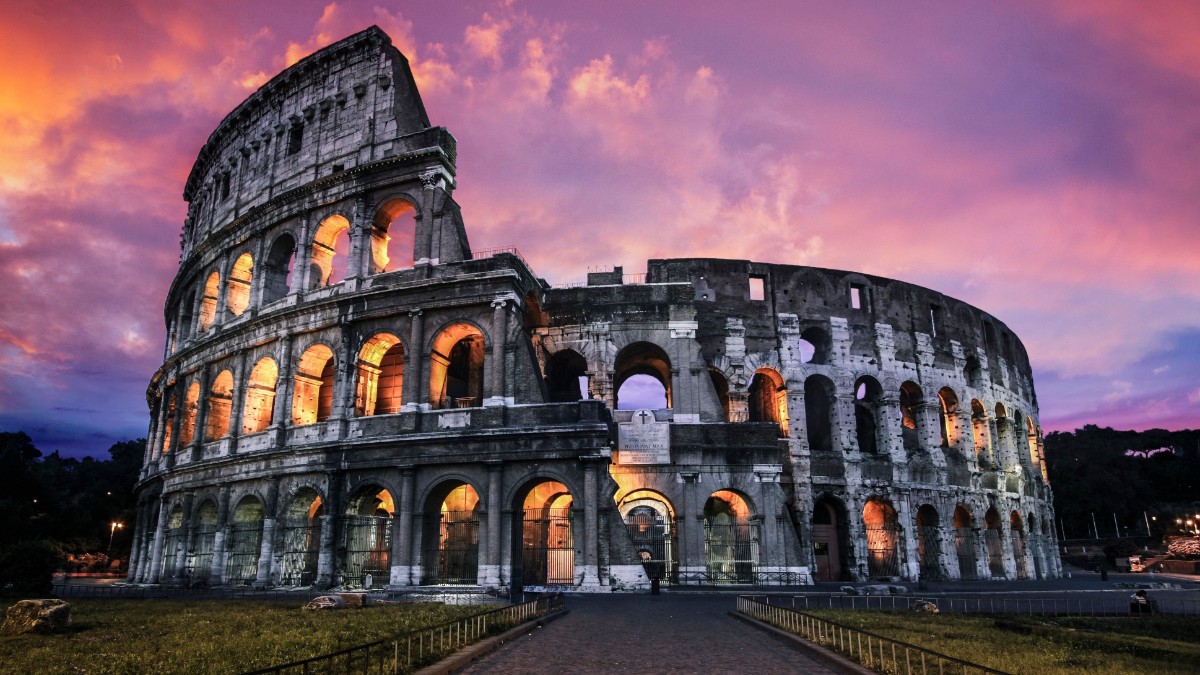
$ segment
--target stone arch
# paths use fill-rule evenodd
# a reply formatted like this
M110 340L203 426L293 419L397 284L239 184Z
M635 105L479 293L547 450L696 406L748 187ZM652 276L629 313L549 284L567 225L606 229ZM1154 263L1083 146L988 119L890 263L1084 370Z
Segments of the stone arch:
M917 536L917 550L920 574L921 579L928 580L935 580L944 579L946 575L942 568L941 561L941 531L939 515L936 508L930 504L923 504L916 510L915 521Z
M284 232L275 238L270 247L264 264L262 300L264 305L272 303L283 298L290 292L296 255L296 240L290 232Z
M279 553L279 582L283 587L312 586L317 578L322 530L325 524L325 514L324 500L319 489L311 485L294 486L284 504L278 529Z
M1028 579L1027 558L1027 542L1021 514L1016 509L1010 513L1010 537L1017 579Z
M900 405L903 447L910 451L921 449L921 406L923 402L923 394L921 388L911 380L903 382L900 388Z
M618 510L634 548L650 578L667 579L673 582L678 579L678 553L675 510L670 500L658 491L647 489L637 489L624 496L618 503Z
M886 443L880 443L880 430L883 426L881 416L883 408L883 388L877 379L868 375L862 375L855 381L855 422L856 438L860 452L871 454L879 453L881 448L886 448Z
M516 494L513 504L513 582L520 581L520 586L569 585L574 583L574 571L573 494L564 482L538 477L525 482Z
M550 402L572 402L587 399L587 363L585 358L574 349L560 349L547 359L545 379Z
M345 552L342 570L343 586L354 588L370 588L386 585L390 579L390 561L392 524L395 512L394 499L389 490L374 482L366 482L351 493L343 519L343 539L342 548Z
M801 362L810 363L816 365L824 365L829 363L832 355L832 339L828 331L824 327L815 326L805 329L801 334Z
M161 457L172 453L173 449L175 422L178 414L177 405L178 396L177 391L178 383L173 383L164 388L160 405L166 405L166 413L164 417L164 424L161 430L161 443L158 450Z
M256 433L266 430L274 421L274 407L278 377L278 366L272 357L264 357L256 362L247 381L244 408L242 414L242 434Z
M294 378L292 408L292 423L297 426L311 424L324 421L331 416L336 360L333 350L323 343L317 343L308 347L301 356L297 364Z
M212 441L218 440L229 434L230 428L230 418L232 406L234 382L231 371L223 369L214 379L207 398L207 408L205 418L205 441Z
M672 408L672 383L670 359L665 351L654 343L639 341L624 346L618 353L615 361L613 383L614 407L618 409L631 409L649 406L639 402L647 395L656 397L655 386L649 380L656 381L661 388L666 408ZM621 401L621 392L626 383L638 376L640 380L634 380L635 384L640 381L644 385L650 385L651 391L646 394L637 394L637 400L634 399L634 389L628 389L626 393L627 402L624 408Z
M971 399L971 405L972 431L977 461L980 468L990 468L995 465L992 453L990 426L986 409L979 399Z
M238 257L230 271L226 286L226 307L233 316L241 316L250 305L253 270L254 265L253 257L248 251Z
M430 400L434 408L461 408L476 407L482 404L484 389L486 343L483 331L475 324L464 321L457 321L444 326L436 334L431 344L430 385Z
M955 532L955 547L960 579L969 580L978 578L977 541L974 526L974 518L969 507L962 503L958 503L953 514L953 525Z
M264 517L263 502L257 496L247 495L239 500L232 513L227 548L226 585L248 585L256 581L262 537Z
M1014 433L1012 420L1009 416L1006 406L1001 402L997 402L995 406L995 428L996 436L994 442L996 447L995 451L997 463L1007 467L1014 456Z
M195 317L196 289L193 285L184 295L184 298L179 307L179 318L176 327L176 346L191 337L196 328L197 321Z
M185 568L193 583L207 584L212 571L213 553L218 523L218 509L215 499L206 496L195 508L193 519L194 529Z
M942 387L938 393L940 425L939 423L941 448L957 447L960 443L961 433L959 418L959 400L954 390L949 387Z
M999 513L994 507L990 507L985 513L984 528L984 536L988 559L989 572L992 577L1001 578L1005 577L1004 553L1002 539L1002 527Z
M713 583L753 583L756 577L759 554L759 540L758 523L754 516L753 506L744 494L730 489L721 489L712 493L704 504L705 531L705 548L708 582Z
M804 386L807 439L811 450L828 452L834 449L833 439L835 402L835 385L830 379L822 375L812 375L805 380Z
M470 482L458 479L447 479L435 485L424 500L422 531L422 584L477 584L478 578L480 517L478 512L480 504L479 492Z
M760 368L755 371L749 387L749 419L753 422L771 422L779 428L779 436L787 437L789 426L786 385L783 378L776 370L769 368Z
M184 524L184 511L181 503L175 502L169 507L164 534L163 553L160 570L162 579L172 579L176 574L177 570L178 550L185 545L184 538L185 531Z
M371 221L370 240L371 256L369 274L376 274L413 266L417 215L416 201L407 196L387 198L377 209Z
M185 392L184 409L184 415L181 423L179 445L185 447L191 444L194 440L200 394L200 382L194 379L189 385Z
M847 578L848 562L847 556L849 539L847 511L842 501L828 494L814 501L812 516L812 531L815 571L815 579L821 581L839 581Z
M200 307L199 324L201 331L207 331L211 329L215 322L220 290L220 273L216 270L212 270L207 277L204 286Z
M900 538L900 528L896 511L890 502L882 498L874 497L866 502L862 515L864 526L867 554L867 575L872 578L890 578L900 576L899 544Z
M335 213L323 219L313 235L310 257L310 287L319 288L343 281L348 272L349 234L350 223L346 216Z
M362 416L399 413L401 408L405 360L405 350L402 340L391 333L377 333L365 342L359 352L356 368L355 415Z

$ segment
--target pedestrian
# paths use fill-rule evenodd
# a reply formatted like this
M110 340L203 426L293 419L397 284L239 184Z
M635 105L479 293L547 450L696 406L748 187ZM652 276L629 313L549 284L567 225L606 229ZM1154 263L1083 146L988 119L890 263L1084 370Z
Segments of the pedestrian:
M1145 590L1139 590L1130 596L1130 616L1137 616L1150 615L1152 612L1152 605Z

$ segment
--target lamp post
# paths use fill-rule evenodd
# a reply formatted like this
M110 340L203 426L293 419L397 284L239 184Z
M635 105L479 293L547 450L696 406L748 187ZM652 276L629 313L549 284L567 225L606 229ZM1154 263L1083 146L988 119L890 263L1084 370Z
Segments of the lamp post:
M108 546L107 551L111 552L111 548L116 529L122 529L124 524L118 521L112 521L110 529L110 540Z

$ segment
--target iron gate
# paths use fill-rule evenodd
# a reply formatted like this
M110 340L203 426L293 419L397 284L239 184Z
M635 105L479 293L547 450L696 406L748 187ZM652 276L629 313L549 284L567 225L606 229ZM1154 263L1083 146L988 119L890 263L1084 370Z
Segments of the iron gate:
M166 580L173 578L176 572L176 568L178 547L181 541L182 527L169 529L164 538L162 568L161 579Z
M1017 579L1028 579L1026 563L1026 551L1025 540L1023 530L1011 530L1011 542L1015 560Z
M992 577L1005 578L1004 559L1000 530L993 528L986 528L984 534L984 538L989 559L989 572Z
M227 564L226 569L226 585L248 585L255 581L257 576L262 531L261 522L242 522L235 523L230 527Z
M705 525L705 543L708 577L709 583L754 583L756 578L758 551L758 537L757 526L744 519L716 522L712 519L707 519Z
M868 576L873 578L878 577L895 577L899 576L898 542L899 538L899 527L895 524L886 524L880 527L869 527L865 530L867 542L868 562Z
M436 548L429 550L426 559L431 561L436 559L436 566L431 565L425 570L423 584L476 584L478 579L479 522L477 512L473 511L445 511L433 515L437 525L429 530L437 533Z
M976 548L976 539L971 528L956 528L955 543L959 569L960 579L971 580L978 578L978 568Z
M189 554L187 569L190 577L195 581L206 582L211 574L211 569L214 543L217 529L215 525L201 525L196 528L193 538L193 544Z
M935 526L920 526L918 530L918 554L921 578L928 580L938 580L944 577L940 562L940 529Z
M632 543L649 575L673 583L677 580L677 570L674 562L672 535L666 519L658 512L651 508L639 506L631 510L625 518L625 524Z
M344 518L345 545L346 555L343 582L345 586L368 588L385 586L390 580L390 553L392 522L391 516L348 516Z
M540 516L537 511L525 513L523 524L522 581L526 585L574 584L574 553L571 514L569 508L558 509L546 509Z
M280 585L285 586L310 586L316 581L321 533L321 518L300 517L284 519L279 530L279 538L281 554L280 561Z

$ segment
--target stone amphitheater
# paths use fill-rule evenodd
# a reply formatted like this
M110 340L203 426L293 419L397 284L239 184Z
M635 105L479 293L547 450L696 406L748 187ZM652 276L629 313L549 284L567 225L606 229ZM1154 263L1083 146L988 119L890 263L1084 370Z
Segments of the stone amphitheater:
M902 281L831 269L708 258L649 260L645 275L627 275L619 268L587 274L587 283L558 288L539 278L515 249L474 250L455 199L456 141L447 129L431 126L406 59L374 26L317 52L277 75L230 113L205 142L186 183L181 263L165 302L167 348L146 392L151 413L129 582L224 587L531 589L553 587L605 593L666 585L792 585L828 581L1043 578L1061 575L1031 369L1025 348L1003 322L961 301Z

